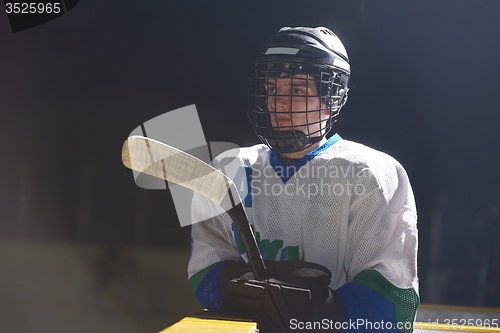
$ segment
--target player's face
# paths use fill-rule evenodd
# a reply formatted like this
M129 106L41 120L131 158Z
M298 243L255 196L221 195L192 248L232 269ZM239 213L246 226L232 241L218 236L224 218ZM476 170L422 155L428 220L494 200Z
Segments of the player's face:
M297 74L292 77L269 78L266 83L267 95L267 105L270 112L271 122L274 129L280 131L295 130L299 130L312 136L321 136L330 112L324 109L325 105L319 95L317 85L312 76L308 76L304 74Z

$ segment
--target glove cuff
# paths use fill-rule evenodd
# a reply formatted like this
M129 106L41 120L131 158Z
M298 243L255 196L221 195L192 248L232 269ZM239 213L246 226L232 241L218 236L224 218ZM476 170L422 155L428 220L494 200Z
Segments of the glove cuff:
M323 290L311 290L312 294L311 309L311 317L313 321L321 321L327 319L333 323L343 323L345 320L345 310L343 302L341 297L336 291L329 288L317 288ZM333 330L336 332L340 332L342 329L337 330ZM332 327L336 327L333 324Z
M251 271L251 268L243 261L233 261L226 264L223 268L221 274L221 283L223 298L223 302L221 306L221 311L228 314L237 314L248 315L248 311L241 307L236 296L229 288L229 283L233 278L238 278L244 274Z

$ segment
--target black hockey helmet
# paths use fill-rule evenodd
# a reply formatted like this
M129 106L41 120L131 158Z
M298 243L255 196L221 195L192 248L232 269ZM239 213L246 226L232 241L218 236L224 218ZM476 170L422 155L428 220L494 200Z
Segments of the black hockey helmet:
M249 96L248 115L251 123L257 135L262 142L279 153L291 153L303 150L322 140L330 130L347 98L348 84L350 73L350 67L347 53L340 39L329 29L322 27L313 28L301 27L284 27L266 41L261 47L255 63L256 69L253 76L249 78ZM274 86L278 79L289 78L291 86L300 81L308 85L313 80L316 89L308 89L307 98L303 97L300 108L297 98L292 92L285 94L278 94ZM300 123L294 123L292 119L290 124L280 126L277 115L288 113L290 118L294 115L303 114L304 121ZM285 99L288 104L288 110L277 111L276 102L280 98ZM320 113L325 114L325 110L330 113L327 122L320 117ZM312 98L317 98L318 103L311 103ZM314 109L308 105L320 105ZM317 94L312 94L312 90L317 90ZM274 89L269 89L271 83Z

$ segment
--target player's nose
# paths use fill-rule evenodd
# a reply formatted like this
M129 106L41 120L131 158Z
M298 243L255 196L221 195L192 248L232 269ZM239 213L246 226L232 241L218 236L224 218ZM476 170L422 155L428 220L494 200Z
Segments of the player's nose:
M289 108L290 100L289 96L280 95L276 95L271 101L270 109L280 111L290 111L288 110Z

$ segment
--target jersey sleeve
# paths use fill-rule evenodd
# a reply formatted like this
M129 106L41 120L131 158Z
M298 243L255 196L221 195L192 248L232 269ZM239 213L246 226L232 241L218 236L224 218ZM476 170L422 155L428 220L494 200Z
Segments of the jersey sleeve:
M393 166L380 172L366 168L359 180L366 192L353 197L349 218L347 252L345 267L347 274L347 283L336 290L342 298L345 310L344 333L355 328L359 331L369 332L381 329L397 332L412 332L417 308L419 304L417 270L417 215L412 191L406 172L396 161Z
M212 311L220 311L223 299L222 294L221 278L222 268L228 263L232 261L242 260L235 243L233 232L230 227L232 223L230 217L218 206L204 197L195 193L192 205L192 216L195 221L202 221L192 225L191 248L191 255L188 267L189 281L196 299L205 308Z
M222 270L226 264L236 261L247 261L246 254L241 251L242 246L239 242L239 238L233 222L223 207L231 207L231 203L228 197L219 205L196 192L193 196L191 214L192 220L191 255L188 267L189 280L196 299L204 307L212 311L224 311L221 305L223 301L221 279ZM214 167L233 180L238 177L240 168L243 163L239 157L241 149L230 149L217 156L211 163Z

